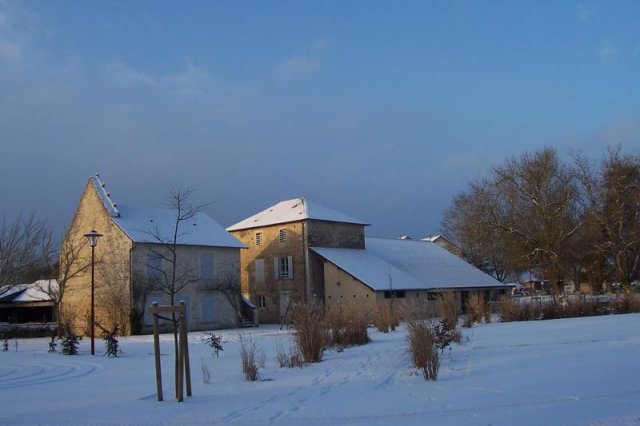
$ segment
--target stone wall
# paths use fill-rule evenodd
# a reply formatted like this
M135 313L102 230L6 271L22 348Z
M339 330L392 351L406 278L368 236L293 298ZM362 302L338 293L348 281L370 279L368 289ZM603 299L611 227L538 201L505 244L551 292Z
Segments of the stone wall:
M240 260L239 249L234 248L199 246L179 246L177 253L177 275L176 288L185 287L174 295L174 304L185 301L187 309L188 330L206 330L237 327L240 319L240 284L239 280ZM153 301L163 305L170 304L170 296L165 292L143 290L149 287L153 271L148 272L148 252L161 250L158 245L148 244L136 244L132 252L134 294L144 296L144 306L149 307ZM203 253L213 257L213 273L212 278L205 279L203 273ZM152 324L150 315L145 311L142 332L148 332ZM170 282L160 278L156 281L166 289L170 286ZM170 263L164 261L163 266L165 271L170 272Z
M84 234L94 230L102 234L95 248L95 309L96 321L104 327L111 328L116 321L125 334L130 330L128 314L130 297L129 288L130 273L129 266L129 252L132 246L131 240L114 224L99 198L90 180L85 187L71 223L65 235L65 241L76 247L81 247L81 255L73 268L79 268L91 262L91 249ZM72 332L82 334L89 333L91 282L91 271L87 268L83 273L68 280L61 307L61 322L70 326ZM95 333L99 335L99 327Z

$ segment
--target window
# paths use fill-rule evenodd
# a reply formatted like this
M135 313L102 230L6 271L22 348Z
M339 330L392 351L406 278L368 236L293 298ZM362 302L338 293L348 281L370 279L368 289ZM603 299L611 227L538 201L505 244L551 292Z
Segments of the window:
M200 322L213 322L215 318L214 315L214 300L213 296L206 296L201 299L201 315Z
M293 279L293 265L292 256L288 256L286 257L278 257L274 258L274 280L289 280Z
M255 242L256 246L261 246L262 244L262 232L256 232L255 235Z
M384 293L384 297L385 299L394 298L405 298L405 291L385 291Z
M287 240L287 230L285 229L280 229L279 232L279 242L281 243L285 243Z
M146 268L146 278L149 280L158 280L162 277L163 273L162 257L151 249L147 251Z
M212 280L215 278L214 273L214 257L213 253L207 252L202 252L200 255L200 279L205 280Z
M259 284L264 283L264 259L257 259L254 261L255 283Z
M437 294L437 293L432 292L428 292L427 295L428 300L431 301L436 301L438 299Z
M261 296L257 296L257 305L259 308L263 308L266 307L266 297L263 295L259 295Z

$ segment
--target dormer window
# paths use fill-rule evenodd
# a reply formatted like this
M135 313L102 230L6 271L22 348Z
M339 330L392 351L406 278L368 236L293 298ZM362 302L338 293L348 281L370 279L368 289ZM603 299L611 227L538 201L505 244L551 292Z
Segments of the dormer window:
M279 242L281 243L285 243L287 240L287 230L285 229L280 229L279 234Z

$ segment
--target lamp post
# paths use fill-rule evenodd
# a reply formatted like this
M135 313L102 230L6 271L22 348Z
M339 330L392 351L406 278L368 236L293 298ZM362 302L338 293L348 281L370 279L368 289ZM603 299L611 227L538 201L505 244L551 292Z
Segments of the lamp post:
M95 247L97 243L98 238L104 235L99 233L95 230L91 230L93 231L83 235L88 238L91 249L91 355L95 355L95 305L94 301L95 287L94 275L95 257Z

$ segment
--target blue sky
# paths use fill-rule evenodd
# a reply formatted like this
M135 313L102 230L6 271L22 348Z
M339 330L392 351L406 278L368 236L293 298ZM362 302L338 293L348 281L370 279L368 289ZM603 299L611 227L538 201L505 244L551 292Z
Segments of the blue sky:
M573 149L598 160L609 146L621 145L626 152L640 154L640 1L324 1L320 2L284 1L0 1L0 193L3 199L0 215L11 217L21 210L35 211L60 231L69 222L87 177L98 171L119 204L161 206L169 185L194 186L196 203L214 202L206 211L221 224L229 226L281 200L303 196L373 224L369 235L392 236L407 234L418 237L438 232L443 211L467 183L509 157L550 145L567 157Z

